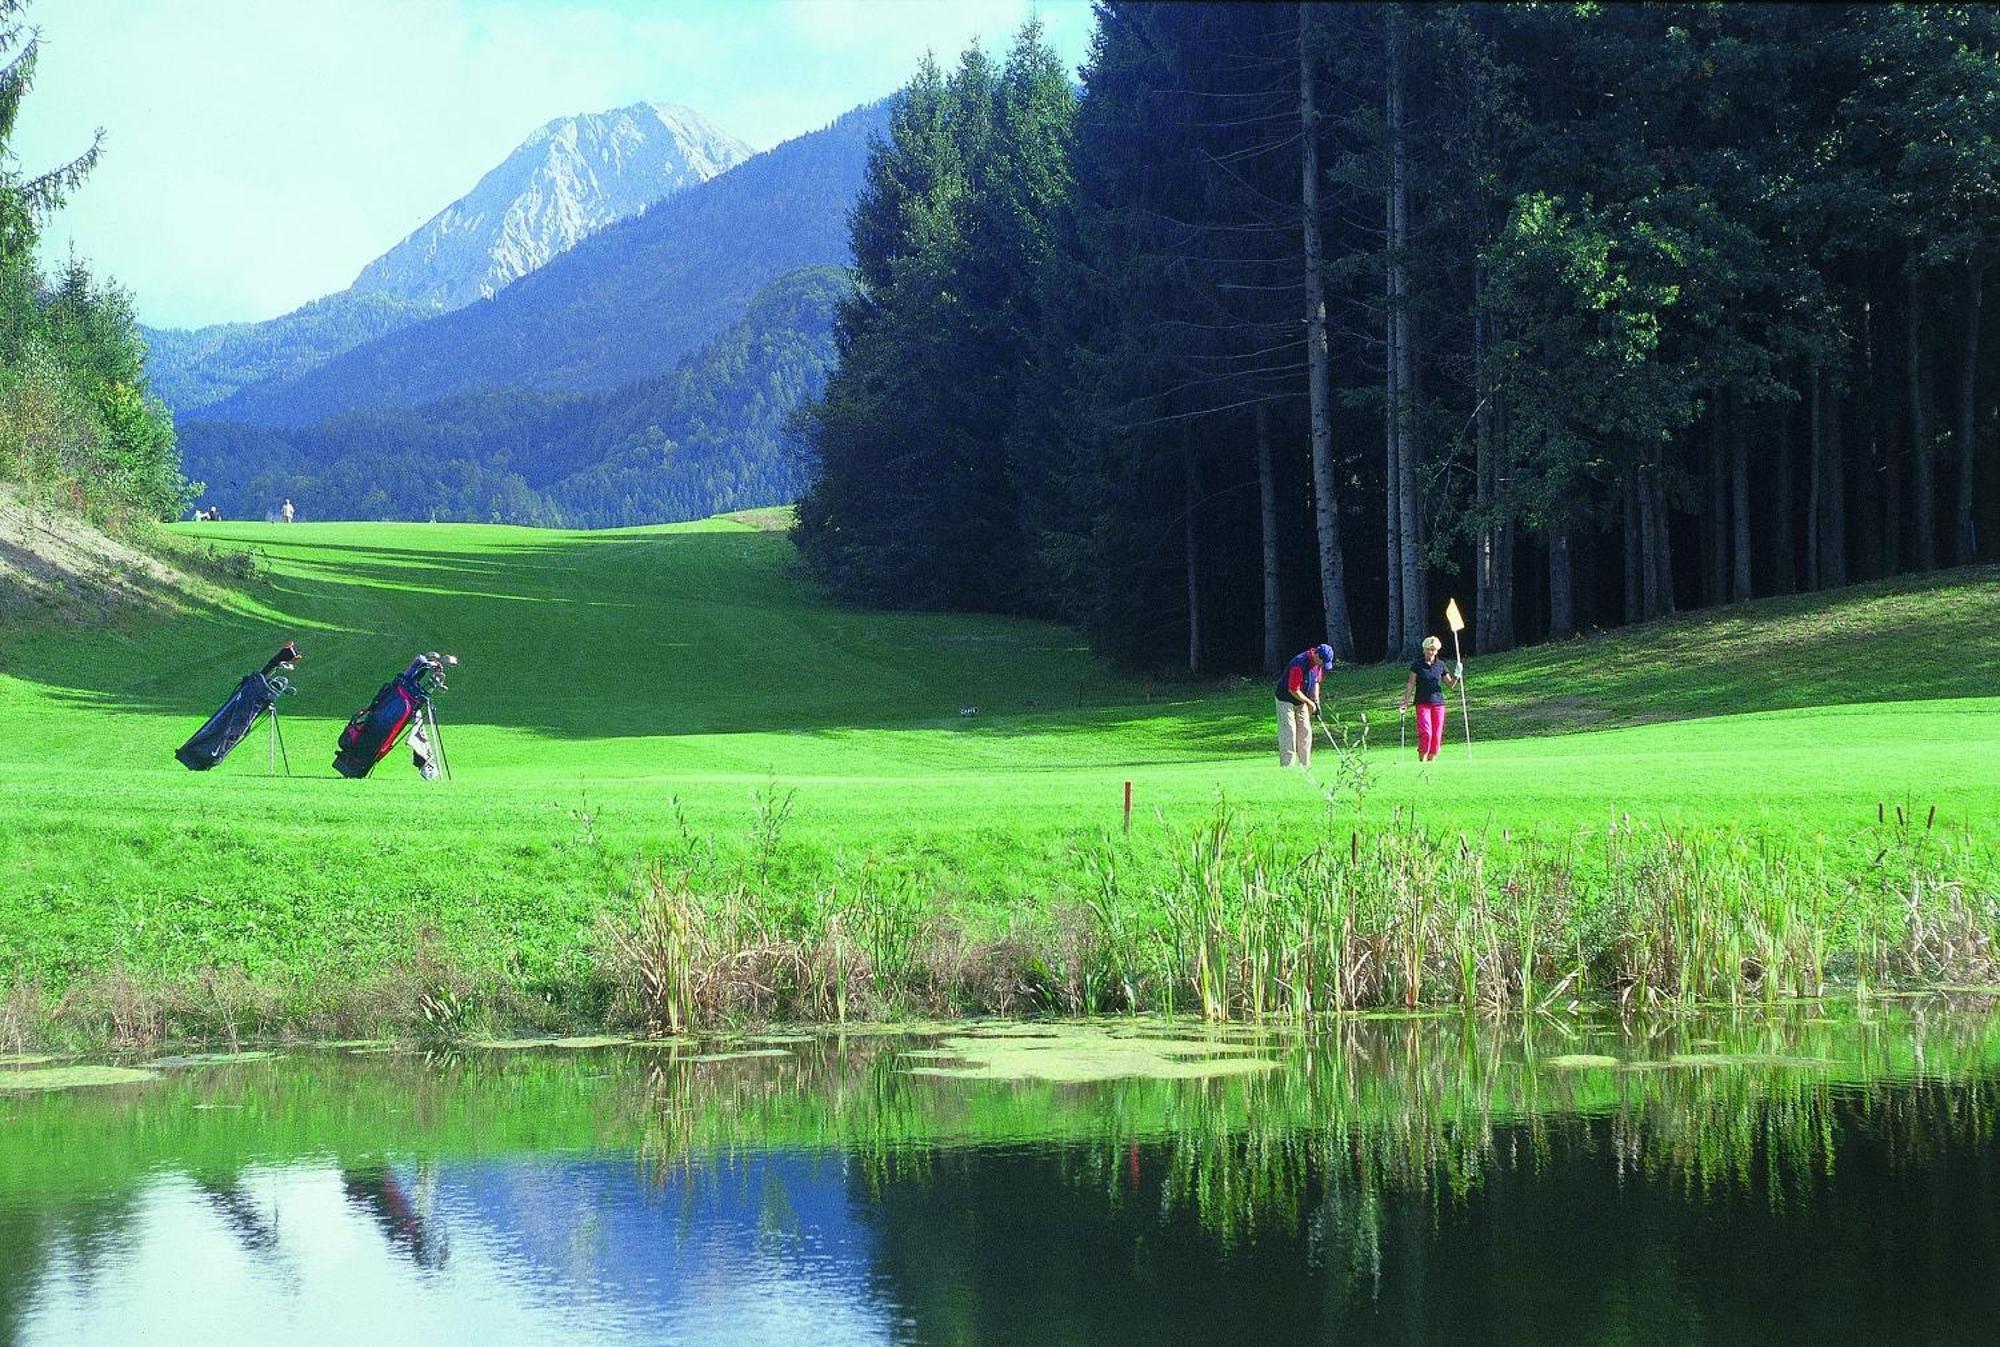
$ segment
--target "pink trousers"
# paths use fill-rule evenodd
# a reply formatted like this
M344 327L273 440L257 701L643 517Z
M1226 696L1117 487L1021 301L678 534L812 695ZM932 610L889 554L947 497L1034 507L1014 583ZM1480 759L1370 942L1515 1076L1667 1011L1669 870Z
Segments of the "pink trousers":
M1443 739L1448 708L1445 703L1419 703L1415 705L1419 754L1420 760L1431 760L1436 758Z

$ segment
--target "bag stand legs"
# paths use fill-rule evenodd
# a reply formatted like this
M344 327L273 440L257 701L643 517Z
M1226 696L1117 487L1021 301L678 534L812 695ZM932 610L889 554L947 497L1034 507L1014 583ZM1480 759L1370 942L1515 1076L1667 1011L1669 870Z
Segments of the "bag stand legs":
M267 743L267 769L269 775L276 775L278 760L282 757L285 776L291 776L288 753L284 744L278 711L275 702L268 708L269 732Z

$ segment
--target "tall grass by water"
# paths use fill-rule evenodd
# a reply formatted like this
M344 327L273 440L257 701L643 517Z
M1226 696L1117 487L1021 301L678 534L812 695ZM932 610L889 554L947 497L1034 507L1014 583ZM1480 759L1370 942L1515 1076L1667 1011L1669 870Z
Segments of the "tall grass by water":
M1043 919L979 932L914 893L907 882L861 869L852 886L767 903L750 886L687 869L650 868L627 910L606 917L603 963L627 1022L669 1032L743 1019L839 1020L910 1014L1162 1011L1218 1021L1308 1018L1322 1012L1438 1005L1485 1011L1549 1009L1568 1000L1606 998L1636 1006L1739 1002L1908 985L1993 982L2000 977L2000 904L1980 873L1974 842L1885 810L1872 866L1858 873L1817 853L1725 831L1654 826L1628 819L1561 846L1492 833L1442 832L1399 818L1303 850L1220 802L1205 822L1170 839L1164 875L1109 839L1077 859L1095 885Z

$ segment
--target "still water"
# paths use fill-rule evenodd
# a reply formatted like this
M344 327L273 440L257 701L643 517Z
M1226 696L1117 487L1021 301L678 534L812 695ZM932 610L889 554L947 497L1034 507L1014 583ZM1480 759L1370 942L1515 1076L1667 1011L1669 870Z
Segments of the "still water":
M663 1044L464 1048L448 1052L317 1050L244 1061L169 1060L123 1085L0 1091L0 1341L11 1343L845 1343L1993 1342L2000 1333L2000 1025L1987 1002L1935 999L1656 1020L1356 1019L1311 1034L1219 1032L1175 1021L980 1026ZM7 1064L8 1080L54 1083L49 1064Z

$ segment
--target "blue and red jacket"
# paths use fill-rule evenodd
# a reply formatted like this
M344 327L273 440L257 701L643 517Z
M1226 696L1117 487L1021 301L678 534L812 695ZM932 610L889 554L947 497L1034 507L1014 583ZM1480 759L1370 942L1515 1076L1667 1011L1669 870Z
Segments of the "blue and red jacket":
M1323 667L1316 665L1314 652L1308 650L1292 658L1280 675L1274 687L1276 700L1288 702L1296 700L1295 694L1302 694L1310 700L1317 700L1319 687L1324 671Z

